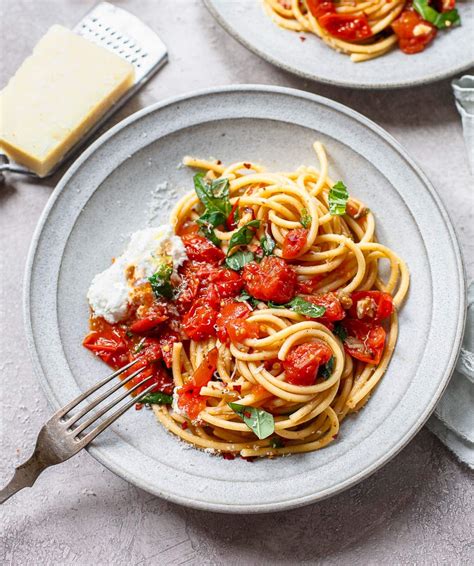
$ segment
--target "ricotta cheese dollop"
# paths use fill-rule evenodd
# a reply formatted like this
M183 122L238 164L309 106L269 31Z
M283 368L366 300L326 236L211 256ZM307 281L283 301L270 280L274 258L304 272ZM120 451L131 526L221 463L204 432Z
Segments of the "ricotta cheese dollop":
M122 255L115 259L114 263L108 268L94 277L87 294L87 298L95 316L102 317L108 322L113 324L125 318L130 302L131 294L136 287L145 283L156 272L159 265L165 262L173 265L174 272L183 264L187 257L184 245L180 237L174 234L172 226L168 224L155 228L147 228L136 232L132 235L129 243Z

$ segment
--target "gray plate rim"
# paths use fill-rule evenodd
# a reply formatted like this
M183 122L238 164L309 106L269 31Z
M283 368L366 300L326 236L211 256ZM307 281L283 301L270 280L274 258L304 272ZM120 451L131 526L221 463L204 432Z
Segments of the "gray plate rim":
M474 64L474 59L465 64L447 68L446 71L433 74L428 77L396 83L360 83L352 81L346 81L334 79L322 78L314 74L305 72L286 64L280 60L261 50L255 45L248 41L232 26L222 17L218 10L214 5L212 0L203 0L204 4L210 13L223 29L228 33L242 45L255 54L273 65L287 72L305 79L335 86L357 88L363 90L368 90L372 89L383 90L398 89L427 84L445 79L470 69Z
M54 389L43 372L35 345L35 337L32 324L32 314L34 307L30 300L32 277L40 235L48 220L49 214L59 196L73 175L99 147L106 143L117 133L145 115L179 103L180 101L212 95L238 92L245 94L256 92L282 94L315 102L337 111L361 123L378 135L394 149L421 180L436 205L450 235L450 242L457 268L456 279L459 301L462 308L458 318L450 355L446 363L446 370L431 401L419 416L414 426L392 446L390 450L382 454L366 468L334 487L328 488L317 493L271 503L248 505L206 502L184 498L176 494L160 491L151 483L143 480L125 469L119 464L108 459L106 448L98 447L93 443L86 449L93 457L112 472L140 488L164 499L182 505L202 510L226 513L264 513L296 508L333 496L349 488L370 476L388 462L405 447L427 421L448 384L461 346L465 321L466 292L463 261L455 231L448 214L434 188L426 176L401 145L386 131L368 118L346 106L327 98L296 89L266 85L235 85L202 89L178 96L169 98L149 106L131 115L113 127L98 139L74 162L61 179L51 195L40 217L31 242L26 263L23 290L23 310L26 340L35 375L38 379L51 407L57 410L61 406L55 394Z

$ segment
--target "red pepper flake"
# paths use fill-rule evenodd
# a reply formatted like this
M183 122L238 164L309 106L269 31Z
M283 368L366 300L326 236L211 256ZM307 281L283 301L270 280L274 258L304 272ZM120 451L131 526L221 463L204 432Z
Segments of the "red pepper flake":
M298 36L300 37L300 41L302 42L306 41L307 38L304 36Z
M144 405L141 403L136 403L135 405L135 409L138 410L142 410Z
M185 430L188 428L188 424L185 420L181 425L181 427L184 431Z
M251 416L252 416L250 412L246 411L244 413L244 417L247 418L251 418Z
M233 460L235 459L235 455L232 453L223 453L222 456L225 460Z
M256 459L256 457L243 457L241 458L250 463L251 463L255 461Z
M233 390L239 393L241 393L242 386L240 385L233 385Z
M221 160L217 160L217 165L221 165L222 163L222 161Z
M251 163L245 163L243 164L245 168L250 169L251 167Z
M336 439L337 439L339 435L338 433L336 434L331 438Z

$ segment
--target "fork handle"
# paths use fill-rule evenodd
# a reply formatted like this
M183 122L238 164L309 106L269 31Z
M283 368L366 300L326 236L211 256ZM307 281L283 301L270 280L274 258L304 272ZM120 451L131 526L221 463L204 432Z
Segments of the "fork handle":
M43 461L39 458L36 450L31 457L25 462L16 468L14 475L10 481L0 492L0 505L17 492L26 487L31 487L39 476L50 464Z

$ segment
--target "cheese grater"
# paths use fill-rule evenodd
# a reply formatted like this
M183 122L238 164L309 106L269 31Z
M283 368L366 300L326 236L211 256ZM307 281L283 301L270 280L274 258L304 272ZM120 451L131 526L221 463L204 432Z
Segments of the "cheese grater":
M57 171L60 166L88 143L92 137L117 110L121 108L167 61L167 51L166 47L157 34L135 16L124 9L115 6L107 2L101 2L96 6L74 27L73 31L100 46L105 48L128 61L134 66L135 74L135 81L131 87L84 135L66 154L47 176L48 177ZM0 181L2 177L2 172L7 171L39 178L39 176L24 167L9 161L6 155L0 153Z

